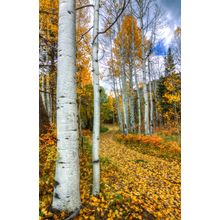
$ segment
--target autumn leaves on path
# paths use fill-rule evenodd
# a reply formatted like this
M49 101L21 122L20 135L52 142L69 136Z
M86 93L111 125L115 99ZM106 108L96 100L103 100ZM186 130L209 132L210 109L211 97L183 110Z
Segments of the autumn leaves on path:
M80 194L82 206L80 214L76 219L105 220L122 220L127 219L136 220L138 219L151 220L155 219L164 220L170 219L175 220L180 220L180 165L179 160L164 160L156 156L151 156L135 150L135 146L127 144L125 145L117 141L116 136L117 128L112 126L108 126L109 131L101 134L100 150L101 170L101 193L96 197L91 195L92 183L92 159L91 132L83 132L84 140L84 147L80 149ZM57 150L56 145L56 129L50 128L47 133L40 135L40 201L39 220L46 219L63 220L69 215L65 213L55 214L50 212L50 207L52 200L52 196L54 185L54 174ZM157 155L159 156L159 150Z
M128 201L127 205L125 204L130 211L131 212L130 219L134 219L134 217L138 219L161 219L180 219L180 165L177 161L170 162L156 157L143 154L129 148L129 147L117 142L114 138L115 128L110 126L110 131L101 135L101 139L100 154L101 158L107 158L117 169L117 173L114 172L113 181L110 182L102 178L103 182L109 182L109 186L120 197L125 201Z

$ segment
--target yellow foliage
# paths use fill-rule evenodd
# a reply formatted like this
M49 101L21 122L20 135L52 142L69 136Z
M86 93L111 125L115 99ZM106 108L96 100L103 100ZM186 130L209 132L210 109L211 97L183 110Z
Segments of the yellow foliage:
M139 62L139 66L141 63L141 31L137 24L137 20L133 17L130 15L128 15L124 17L124 18L121 25L120 30L115 40L115 45L113 49L113 52L116 58L116 64L119 64L119 60L120 54L119 48L120 50L123 44L124 46L125 58L125 62L128 63L131 57L132 53L132 37L135 37L134 38L134 45L135 51L133 55ZM145 40L145 47L146 51L149 46L149 41L147 40ZM132 20L133 18L134 30L134 35L132 36Z

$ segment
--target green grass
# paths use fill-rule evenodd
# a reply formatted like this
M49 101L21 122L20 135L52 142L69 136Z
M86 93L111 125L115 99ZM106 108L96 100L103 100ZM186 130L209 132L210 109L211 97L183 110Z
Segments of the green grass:
M177 135L166 135L159 133L157 133L157 135L164 139L164 140L168 142L169 141L174 141L177 142L181 147L181 139L180 135L175 134Z
M101 164L105 165L109 165L111 163L109 159L106 157L104 157L100 159Z
M106 127L101 127L100 130L101 133L104 133L108 131L109 129Z

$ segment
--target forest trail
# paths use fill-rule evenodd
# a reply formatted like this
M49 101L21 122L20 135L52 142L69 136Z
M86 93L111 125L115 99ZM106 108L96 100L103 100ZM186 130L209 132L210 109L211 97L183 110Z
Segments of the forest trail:
M180 171L181 173L180 163L176 161L171 162L157 157L141 153L129 148L129 146L122 144L115 140L114 136L118 127L108 126L109 131L101 134L100 147L100 154L101 158L108 159L117 169L120 174L115 179L116 189L119 193L123 192L131 194L132 201L138 200L143 202L142 206L146 208L150 213L157 213L156 217L164 219L180 219L180 204L181 200L180 195Z

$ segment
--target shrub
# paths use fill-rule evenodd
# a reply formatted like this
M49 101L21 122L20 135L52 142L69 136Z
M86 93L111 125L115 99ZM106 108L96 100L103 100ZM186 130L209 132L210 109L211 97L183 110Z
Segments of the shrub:
M116 137L117 140L126 143L137 143L149 146L159 147L161 149L165 149L172 152L178 153L182 150L176 141L166 141L164 140L160 137L155 135L149 136L134 134L130 134L126 135L122 134L117 134Z
M101 127L100 130L101 133L107 132L109 129L106 127Z
M162 142L162 138L158 136L149 136L134 134L130 134L126 135L122 134L118 134L117 136L116 134L116 138L120 141L122 141L126 143L134 143L134 142L147 145L160 146Z
M163 145L163 147L168 149L170 151L177 153L179 153L181 150L180 146L176 143L178 142L172 141L167 141L169 142L165 142Z

